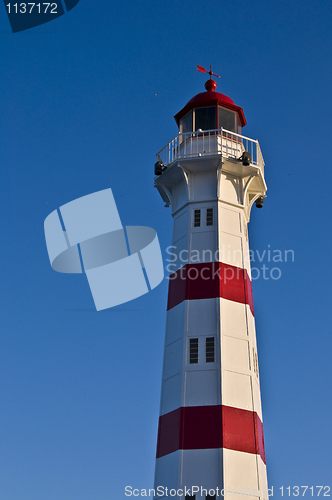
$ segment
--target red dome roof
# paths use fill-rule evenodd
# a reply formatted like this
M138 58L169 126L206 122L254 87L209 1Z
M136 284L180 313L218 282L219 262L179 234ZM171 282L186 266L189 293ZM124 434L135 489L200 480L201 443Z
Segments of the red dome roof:
M225 95L215 91L207 91L198 94L191 99L189 101L182 110L179 111L174 117L179 127L180 119L184 116L191 110L195 108L218 105L231 110L237 112L239 118L241 123L242 127L246 125L246 120L242 108L237 106L232 99Z
M188 105L192 103L195 104L208 101L213 101L217 100L221 103L230 104L234 106L236 106L235 105L234 101L227 96L218 92L214 91L207 91L198 94L191 99L190 100L187 104Z

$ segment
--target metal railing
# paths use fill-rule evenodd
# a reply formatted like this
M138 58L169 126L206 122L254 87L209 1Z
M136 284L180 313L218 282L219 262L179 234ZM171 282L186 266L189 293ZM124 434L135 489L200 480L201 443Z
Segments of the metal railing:
M249 152L251 155L251 164L264 170L264 162L258 141L246 137L221 128L212 130L199 130L194 132L184 133L180 133L163 148L157 154L157 158L166 166L170 165L173 161L183 158L190 158L198 156L210 156L221 155L227 158L239 159L244 152Z

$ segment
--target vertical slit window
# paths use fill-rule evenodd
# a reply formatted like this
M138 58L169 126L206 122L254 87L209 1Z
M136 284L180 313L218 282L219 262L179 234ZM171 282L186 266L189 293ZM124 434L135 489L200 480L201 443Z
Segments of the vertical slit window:
M214 337L207 337L206 340L206 363L213 363L215 360L215 341Z
M214 221L213 220L213 208L208 208L206 214L206 225L209 226L213 226Z
M201 210L197 209L199 210L194 210L194 227L200 227L201 223Z
M190 339L189 348L189 363L192 364L197 364L198 362L198 338L192 338Z

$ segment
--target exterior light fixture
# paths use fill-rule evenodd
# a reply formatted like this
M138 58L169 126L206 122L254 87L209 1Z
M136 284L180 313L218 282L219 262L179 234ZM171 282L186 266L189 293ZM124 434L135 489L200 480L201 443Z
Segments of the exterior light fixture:
M242 164L245 166L249 166L251 162L251 154L248 152L244 152L242 155L241 160L242 158Z
M155 177L156 176L158 176L162 174L163 168L163 164L161 160L159 160L155 163L154 168Z
M256 201L256 207L258 208L262 208L263 206L264 201L264 197L263 196L259 196Z

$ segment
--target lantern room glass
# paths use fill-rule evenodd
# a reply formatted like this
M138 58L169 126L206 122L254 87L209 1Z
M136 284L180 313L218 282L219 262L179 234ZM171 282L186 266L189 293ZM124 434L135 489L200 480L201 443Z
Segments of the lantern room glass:
M182 118L180 120L179 128L181 133L190 133L199 130L213 130L222 128L234 133L242 134L241 122L237 113L229 109L219 106L209 106L207 107L202 107L193 109Z
M214 106L212 107L204 107L195 109L195 131L200 130L198 129L205 130L216 130L216 107Z
M236 112L230 110L219 106L218 109L218 128L223 128L231 132L235 132L236 133L238 132L237 125L237 116Z
M193 131L192 116L192 112L191 110L188 114L183 117L180 121L180 132L183 133L191 132Z

